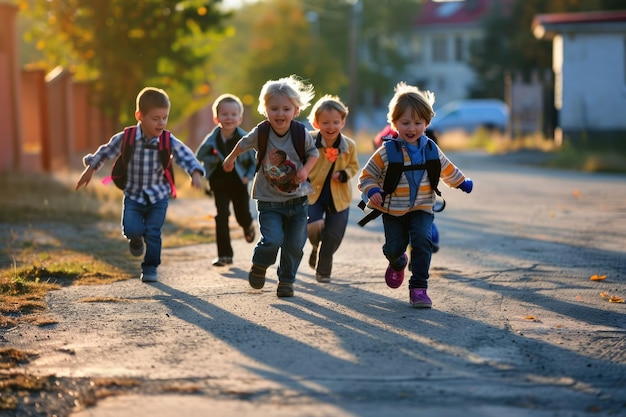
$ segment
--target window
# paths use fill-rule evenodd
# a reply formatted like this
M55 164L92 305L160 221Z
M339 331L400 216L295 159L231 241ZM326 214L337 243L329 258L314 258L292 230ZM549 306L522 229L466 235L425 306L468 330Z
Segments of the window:
M448 61L447 40L445 36L435 36L433 39L432 62L444 62Z
M456 35L454 39L454 58L456 62L461 62L465 61L465 53L463 37L460 35Z

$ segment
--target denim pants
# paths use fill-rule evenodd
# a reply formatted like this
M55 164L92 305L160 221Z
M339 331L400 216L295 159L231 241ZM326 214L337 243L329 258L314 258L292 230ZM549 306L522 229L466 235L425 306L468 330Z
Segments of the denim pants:
M398 217L383 213L382 217L384 226L385 242L383 246L383 253L394 269L400 269L403 263L402 256L406 251L410 242L412 248L410 259L412 276L409 281L409 289L418 288L427 288L432 251L432 225L434 214L423 211L413 211Z
M122 219L122 232L127 239L134 240L142 239L145 243L146 249L144 259L141 265L143 273L156 273L157 268L161 262L161 230L164 223L168 206L168 197L154 203L141 204L124 196Z
M333 255L338 249L343 239L348 222L349 208L339 212L334 211L331 207L327 207L319 202L309 206L309 217L308 222L310 223L324 219L324 227L321 234L320 245L318 252L319 256L316 271L319 275L330 276L332 271Z
M259 226L261 237L254 249L252 260L253 264L266 268L275 263L280 248L280 261L277 271L279 282L288 283L295 282L296 273L302 259L304 246L307 238L308 197L304 196L284 202L269 202L261 201L257 202Z

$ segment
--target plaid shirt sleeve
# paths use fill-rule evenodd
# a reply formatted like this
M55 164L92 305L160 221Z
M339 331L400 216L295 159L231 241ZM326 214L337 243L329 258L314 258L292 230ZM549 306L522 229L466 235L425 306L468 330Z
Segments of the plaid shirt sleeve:
M195 170L199 171L204 177L205 173L204 167L200 163L191 149L173 135L171 135L171 139L172 153L174 158L174 162L184 169L191 176Z
M98 171L108 160L113 159L120 155L123 138L123 132L120 132L111 137L108 143L101 145L94 154L88 154L83 159L84 166L89 166Z

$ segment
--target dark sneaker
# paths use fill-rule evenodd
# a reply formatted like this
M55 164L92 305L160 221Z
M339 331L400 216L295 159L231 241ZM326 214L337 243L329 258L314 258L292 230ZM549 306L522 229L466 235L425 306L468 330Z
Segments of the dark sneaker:
M318 256L317 247L313 247L308 262L310 267L314 269L316 268L316 265Z
M250 286L255 289L262 289L265 283L265 278L266 268L253 264L249 273L248 278Z
M277 289L277 296L282 298L283 297L293 297L294 295L293 283L279 283Z
M129 249L131 254L136 257L142 256L144 252L144 245L143 240L139 239L137 240L129 240Z
M385 274L385 280L387 285L391 288L396 288L400 287L404 279L404 268L408 262L408 258L405 252L402 257L404 259L405 265L401 270L396 270L392 268L390 263Z
M231 257L218 257L213 260L212 265L221 267L222 266L231 265L233 262Z
M432 302L427 294L427 290L423 288L415 288L410 290L410 302L412 307L417 308L432 308Z
M255 238L255 228L254 223L251 223L247 229L244 229L244 234L245 240L249 243L253 242Z
M146 273L148 272L142 272L141 277L140 277L142 282L158 282L158 277L156 272Z
M316 274L316 280L321 283L328 283L331 281L331 277L327 275Z

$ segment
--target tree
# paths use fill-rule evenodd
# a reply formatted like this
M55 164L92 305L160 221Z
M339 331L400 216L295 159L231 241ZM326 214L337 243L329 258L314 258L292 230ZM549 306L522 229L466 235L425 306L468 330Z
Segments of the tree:
M477 81L471 89L470 96L480 98L485 97L504 98L505 85L504 81L507 74L521 73L527 80L533 71L541 72L552 69L552 43L535 39L531 32L531 24L535 15L545 13L574 12L601 10L623 9L623 1L619 0L515 0L508 11L503 8L502 2L494 2L496 6L484 25L486 34L482 41L472 47L472 56L470 63L477 77Z
M262 85L266 81L295 73L312 82L319 94L335 94L347 101L352 88L356 90L358 104L363 103L366 96L388 95L408 60L402 52L402 41L412 28L412 19L416 16L419 6L418 0L359 0L361 12L355 15L355 0L267 0L243 6L235 15L223 41L215 55L222 58L214 61L212 83L212 90L235 92L249 104L256 98ZM351 32L353 23L357 24L357 51L352 55ZM351 77L351 56L355 57L357 77Z
M58 65L69 66L78 79L91 81L101 108L115 121L119 121L120 125L127 124L134 113L134 100L138 91L147 84L163 88L171 95L181 91L191 92L202 85L206 65L222 27L222 22L228 15L217 8L218 1L198 0L146 0L138 2L123 0L34 0L30 2L23 0L21 7L32 19L33 25L27 36L45 53L48 68ZM173 106L172 117L182 111L182 106Z

